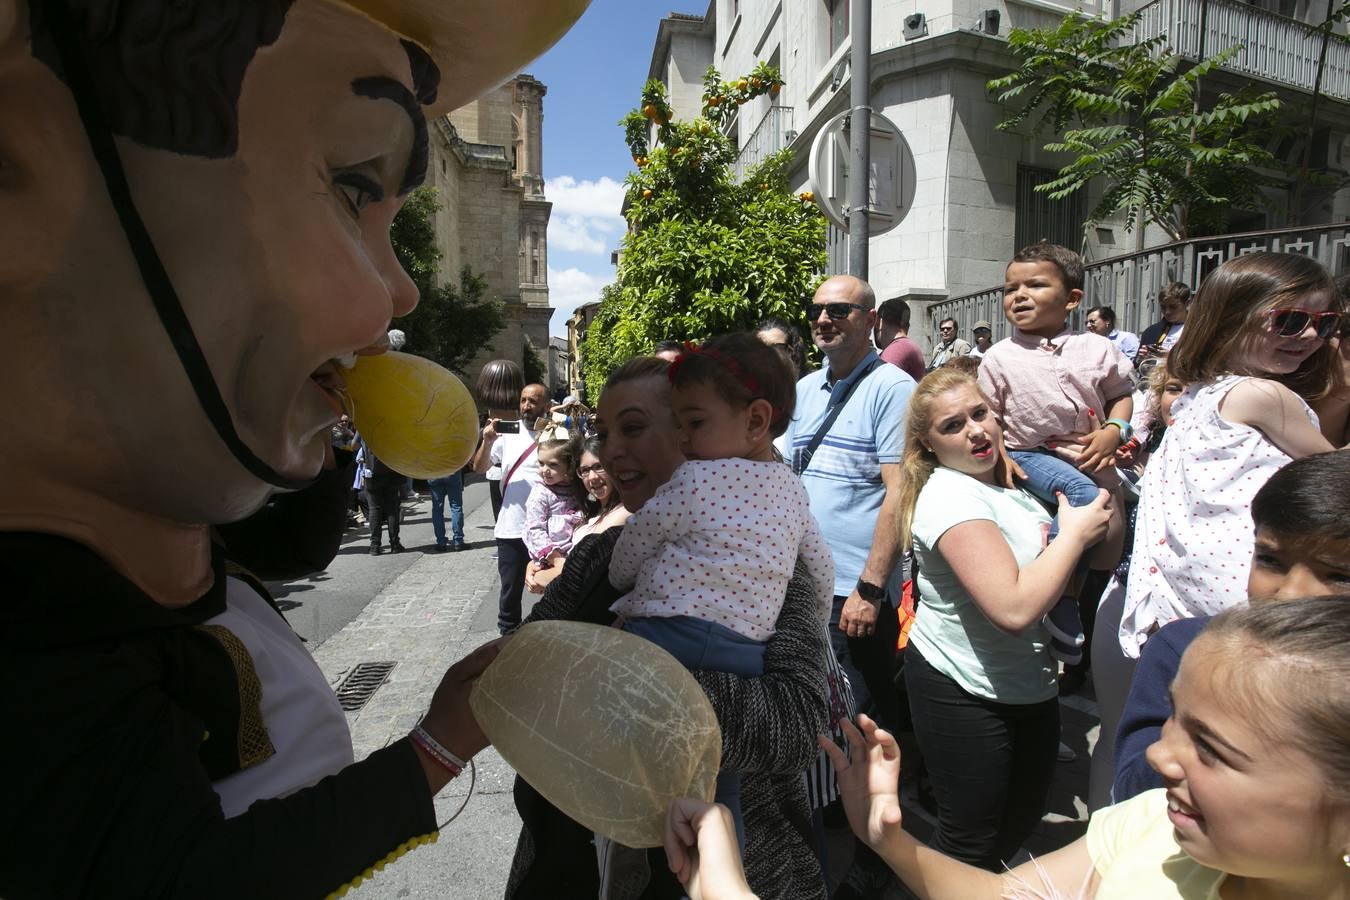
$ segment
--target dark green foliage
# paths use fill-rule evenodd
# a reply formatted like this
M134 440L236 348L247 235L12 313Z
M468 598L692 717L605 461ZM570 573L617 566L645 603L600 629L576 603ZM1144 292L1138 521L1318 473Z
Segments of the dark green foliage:
M1262 186L1276 182L1259 171L1277 165L1260 138L1281 101L1272 93L1218 96L1206 109L1195 110L1200 79L1232 57L1239 48L1228 48L1189 68L1168 46L1165 36L1137 42L1133 37L1138 13L1108 23L1071 13L1055 28L1012 30L1008 46L1021 61L1020 69L988 83L988 90L1012 110L998 127L1009 131L1034 121L1034 128L1063 134L1044 149L1074 157L1054 180L1036 189L1061 200L1100 177L1107 189L1089 216L1088 227L1123 211L1132 229L1140 216L1164 229L1175 240L1221 230L1227 210L1260 208Z

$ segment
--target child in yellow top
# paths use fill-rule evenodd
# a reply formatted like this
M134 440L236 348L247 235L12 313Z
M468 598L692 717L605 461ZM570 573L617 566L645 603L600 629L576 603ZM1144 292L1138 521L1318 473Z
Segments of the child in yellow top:
M1165 786L1093 815L1085 838L1001 875L965 865L923 846L900 828L901 812L896 793L900 763L895 739L861 715L862 734L848 722L849 756L822 737L820 742L835 764L850 825L920 897L931 900L1079 897L1093 900L1235 900L1239 898L1302 897L1337 900L1350 898L1350 594L1233 609L1218 616L1186 652L1173 688L1174 713L1148 755Z

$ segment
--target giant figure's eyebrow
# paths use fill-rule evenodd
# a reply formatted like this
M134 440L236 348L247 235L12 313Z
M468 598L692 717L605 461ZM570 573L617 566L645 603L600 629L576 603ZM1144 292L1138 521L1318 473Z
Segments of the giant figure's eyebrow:
M429 149L427 123L420 103L408 88L396 80L386 76L369 76L353 80L351 90L358 96L380 100L389 100L398 104L409 117L414 131L413 142L404 176L398 191L399 195L406 194L423 183L427 173Z

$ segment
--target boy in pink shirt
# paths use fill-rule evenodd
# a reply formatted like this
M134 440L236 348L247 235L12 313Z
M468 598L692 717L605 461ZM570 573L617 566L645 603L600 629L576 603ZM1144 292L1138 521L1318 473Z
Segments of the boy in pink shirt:
M1003 303L1005 315L1014 328L1012 336L994 345L984 355L978 378L982 390L1005 427L1004 436L1010 455L1026 473L1026 488L1053 508L1062 493L1073 507L1094 501L1102 487L1115 493L1119 485L1114 469L1116 449L1130 437L1133 387L1131 363L1108 338L1089 332L1070 332L1066 326L1068 314L1082 302L1083 261L1076 252L1044 241L1019 250L1007 267ZM1045 619L1054 654L1069 664L1081 660L1082 626L1074 596L1082 586L1081 573ZM1118 497L1108 534L1092 553L1093 568L1110 569L1118 562L1123 549L1124 522Z

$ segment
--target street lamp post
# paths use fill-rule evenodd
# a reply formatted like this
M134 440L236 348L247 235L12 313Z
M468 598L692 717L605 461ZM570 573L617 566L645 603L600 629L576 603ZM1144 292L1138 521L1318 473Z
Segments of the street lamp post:
M848 180L849 274L867 281L869 264L869 201L871 110L870 93L871 0L851 0L850 11L851 50L850 119L850 176Z

